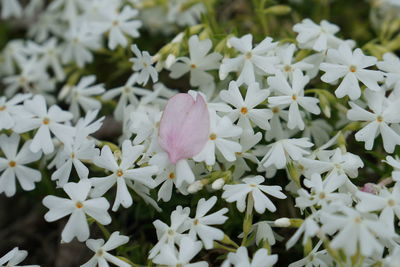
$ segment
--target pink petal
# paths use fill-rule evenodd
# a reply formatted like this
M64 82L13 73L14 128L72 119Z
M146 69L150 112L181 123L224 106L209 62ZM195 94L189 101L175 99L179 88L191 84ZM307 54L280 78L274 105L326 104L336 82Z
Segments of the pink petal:
M179 160L193 157L200 152L208 140L210 124L207 105L203 97L198 93L195 101L191 95L184 93L179 93L171 98L168 102L162 116L160 123L159 138L159 142L162 148L168 153L169 159L174 164Z

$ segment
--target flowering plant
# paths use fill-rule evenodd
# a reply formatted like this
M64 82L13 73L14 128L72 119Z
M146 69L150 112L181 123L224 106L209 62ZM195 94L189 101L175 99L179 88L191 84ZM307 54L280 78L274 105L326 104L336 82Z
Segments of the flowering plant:
M44 266L188 266L258 267L281 266L301 267L360 266L392 267L400 265L400 57L400 2L396 0L365 1L331 0L255 0L249 1L227 0L0 0L0 90L0 226L0 266L18 266L23 260ZM25 225L27 207L35 223Z

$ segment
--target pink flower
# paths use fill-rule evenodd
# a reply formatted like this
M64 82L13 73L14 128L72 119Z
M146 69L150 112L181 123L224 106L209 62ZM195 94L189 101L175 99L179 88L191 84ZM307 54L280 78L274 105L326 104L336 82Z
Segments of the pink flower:
M162 116L160 123L159 138L159 142L161 146L168 154L169 159L171 163L175 164L180 160L190 158L199 153L207 142L209 136L210 120L207 105L203 97L199 94L197 94L196 99L187 93L179 93L171 98L168 102Z

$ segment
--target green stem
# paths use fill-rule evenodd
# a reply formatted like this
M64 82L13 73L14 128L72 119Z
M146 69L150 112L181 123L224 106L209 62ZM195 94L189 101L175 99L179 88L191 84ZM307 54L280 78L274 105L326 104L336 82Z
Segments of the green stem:
M223 239L220 241L218 242L220 242L227 245L231 245L235 247L235 248L239 248L239 245L234 242L233 239L232 241L230 237L225 234Z
M214 6L215 2L215 0L208 0L204 1L204 3L205 6L207 11L206 17L209 25L208 25L214 35L220 33L218 23L216 19L216 15Z
M221 244L217 242L214 242L214 249L221 249L226 250L230 252L236 252L236 249L235 248L231 248L227 246Z
M96 225L97 225L106 239L108 240L111 234L110 233L104 226L97 221L95 220Z
M259 21L261 25L262 30L265 35L268 35L269 33L269 29L268 25L267 18L266 14L264 14L264 10L265 6L266 5L268 0L253 0L253 4L257 18Z
M245 217L243 223L243 237L242 241L241 246L246 246L246 244L248 240L248 236L250 232L252 225L253 214L251 213L253 212L254 200L252 195L251 192L248 196L247 200L247 204Z

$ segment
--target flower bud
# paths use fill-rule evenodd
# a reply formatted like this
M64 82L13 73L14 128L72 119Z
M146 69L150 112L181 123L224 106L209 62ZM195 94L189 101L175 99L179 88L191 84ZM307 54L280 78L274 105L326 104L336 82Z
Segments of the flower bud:
M372 183L366 183L361 189L360 187L360 191L373 194L377 194L377 185Z
M176 61L176 56L172 54L169 54L166 59L165 62L165 66L167 69L171 69L170 68Z
M274 225L278 227L287 227L291 226L291 223L289 218L283 217L284 218L280 218L274 221Z
M193 194L199 191L203 188L203 183L200 181L195 181L195 182L189 185L188 189L187 189L190 194Z
M211 186L213 190L218 190L222 189L223 185L224 187L225 181L223 178L219 178L217 179L213 182Z

